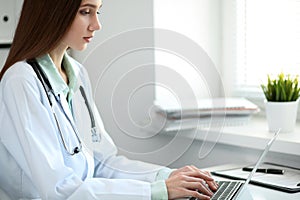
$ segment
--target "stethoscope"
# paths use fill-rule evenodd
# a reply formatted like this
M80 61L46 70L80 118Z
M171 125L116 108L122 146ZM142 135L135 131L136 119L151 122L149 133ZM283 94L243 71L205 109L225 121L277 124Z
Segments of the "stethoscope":
M78 142L78 146L76 146L73 150L69 150L64 139L59 122L53 107L53 103L49 94L48 91L54 96L57 102L60 102L60 101L54 93L54 91L51 86L49 80L44 72L40 67L36 61L37 60L27 60L27 63L30 64L37 75L38 78L42 84L47 96L56 124L59 131L60 137L62 141L62 143L67 153L72 156L82 151L82 143L77 130L67 115L64 113L68 120L74 132ZM80 85L79 89L84 100L90 117L91 123L91 129L92 141L95 142L100 142L101 138L101 136L96 126L94 116L83 87L81 86ZM63 108L62 110L65 112Z

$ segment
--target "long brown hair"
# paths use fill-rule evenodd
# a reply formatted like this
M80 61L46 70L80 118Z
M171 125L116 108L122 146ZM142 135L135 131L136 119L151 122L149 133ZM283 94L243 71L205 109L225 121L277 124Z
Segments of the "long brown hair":
M16 29L13 41L11 46L10 51L4 66L0 74L0 80L1 80L6 70L16 62L37 57L45 54L54 49L58 44L71 25L76 15L81 3L81 0L24 0L24 1L18 25Z

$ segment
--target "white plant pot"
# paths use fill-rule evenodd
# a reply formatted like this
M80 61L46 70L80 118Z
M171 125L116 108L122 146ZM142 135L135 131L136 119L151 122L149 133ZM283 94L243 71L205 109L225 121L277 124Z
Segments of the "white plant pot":
M280 133L284 133L293 132L295 126L297 115L298 104L299 100L295 101L287 102L270 102L266 101L265 103L266 113L269 129L270 132L274 132L278 130L279 129L281 129Z

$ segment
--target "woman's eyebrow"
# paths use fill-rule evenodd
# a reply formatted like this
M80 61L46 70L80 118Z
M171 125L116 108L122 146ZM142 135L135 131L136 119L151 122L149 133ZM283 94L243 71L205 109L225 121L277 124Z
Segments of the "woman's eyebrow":
M79 7L91 7L96 9L98 7L96 5L87 3L88 4L84 4ZM102 3L99 7L99 10L102 6Z

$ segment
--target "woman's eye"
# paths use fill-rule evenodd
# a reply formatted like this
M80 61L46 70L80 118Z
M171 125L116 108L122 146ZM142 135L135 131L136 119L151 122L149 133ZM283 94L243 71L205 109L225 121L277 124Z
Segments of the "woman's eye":
M91 14L90 13L90 11L88 10L82 10L81 9L80 14L85 15Z

